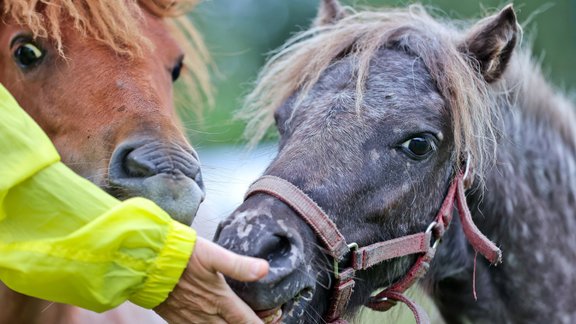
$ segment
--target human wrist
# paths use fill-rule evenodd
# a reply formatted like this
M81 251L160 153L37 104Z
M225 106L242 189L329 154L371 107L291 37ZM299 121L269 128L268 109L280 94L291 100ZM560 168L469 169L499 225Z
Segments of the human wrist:
M130 301L142 307L151 309L157 306L167 299L169 294L174 288L179 281L188 264L196 243L196 230L175 221L171 221L170 225L170 229L167 235L164 247L158 255L150 270L144 285L140 290L130 297Z

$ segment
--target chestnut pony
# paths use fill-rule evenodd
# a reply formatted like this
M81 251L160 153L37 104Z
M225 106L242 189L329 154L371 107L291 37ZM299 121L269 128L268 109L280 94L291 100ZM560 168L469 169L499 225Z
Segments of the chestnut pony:
M200 38L183 13L194 5L195 0L178 1L166 0L132 0L114 1L94 0L70 1L0 0L0 81L50 137L67 165L77 172L121 199L133 196L142 196L152 199L179 221L190 225L204 194L198 158L179 126L173 102L173 81L178 79L184 64L192 71L187 77L192 97L209 99L209 85L206 64L207 56ZM104 320L95 314L65 305L53 304L18 294L0 286L0 323L73 322L86 313L98 321ZM108 314L119 321L122 309ZM130 321L137 320L132 313Z

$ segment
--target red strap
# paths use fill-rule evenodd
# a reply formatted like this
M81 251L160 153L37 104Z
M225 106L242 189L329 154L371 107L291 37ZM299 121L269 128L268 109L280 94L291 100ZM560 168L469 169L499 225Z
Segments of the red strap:
M439 210L435 220L438 223L434 229L436 238L442 237L450 224L452 220L453 214L454 203L457 186L457 179L455 179L450 186L442 204Z
M370 299L366 306L378 310L384 311L395 305L397 300L403 302L413 311L417 323L430 323L426 313L412 301L402 294L406 290L418 279L423 277L428 270L429 264L435 253L435 244L430 247L432 235L430 230L425 232L414 234L383 242L376 243L359 249L352 254L352 268L346 269L340 273L334 288L331 307L328 312L327 321L334 324L343 324L348 322L340 319L353 291L355 270L364 270L389 259L414 254L420 254L415 263L402 279ZM341 260L350 250L344 238L335 225L316 203L301 190L284 179L272 176L263 176L251 185L244 199L255 193L260 192L269 194L281 200L295 210L312 228L328 249L329 253L337 260ZM456 201L464 233L475 250L483 255L493 264L501 262L501 251L485 236L478 229L473 222L466 201L463 183L463 176L460 172L454 179L451 185L433 224L432 230L436 241L440 239L451 222L454 205Z
M352 267L356 270L364 270L382 262L393 258L421 253L425 254L429 252L432 237L430 232L422 232L378 243L363 247L353 252L353 260ZM435 239L440 239L451 222L454 205L455 196L458 184L458 177L451 184L439 210L435 218L436 223L433 228Z
M389 288L390 290L402 293L412 286L416 281L424 277L428 271L430 266L430 263L435 253L435 249L429 249L429 252L425 254L419 256L414 264L408 271L401 280L395 283Z
M376 243L359 249L353 252L352 267L356 270L365 270L386 260L398 257L421 253L426 253L430 247L431 232L423 232L415 234L401 237L387 241Z
M331 256L340 260L350 251L343 236L338 230L336 226L315 202L308 197L305 193L291 183L281 178L267 175L260 178L251 185L245 195L245 199L257 192L263 192L272 195L287 204L299 214L313 229L316 234L326 246Z
M458 175L456 179L457 187L457 192L456 199L460 218L465 236L474 249L476 251L481 254L491 263L495 265L501 262L502 255L500 249L482 233L479 230L474 223L466 201L465 192L462 179L463 175Z
M340 273L338 277L334 286L333 291L330 308L326 316L326 322L337 321L344 313L344 311L352 294L355 283L355 272L352 268L348 268Z
M384 308L380 309L376 306L374 308L369 304L366 305L376 310L385 311L395 305L397 301L402 302L407 305L412 312L415 318L417 324L429 324L430 320L426 312L420 306L410 299L401 293L393 291L385 291L381 296L378 306L383 305L390 305L388 306L384 306Z
M389 293L392 292L402 294L418 280L423 277L428 271L430 262L434 256L435 250L434 248L429 248L427 253L425 253L419 256L416 261L404 276L398 281L375 296L371 297L366 306L376 310L384 311L395 305L389 302Z
M467 239L475 250L487 258L491 263L495 264L501 261L501 251L485 236L480 232L473 222L465 197L465 192L463 184L463 175L459 174L452 183L436 218L437 225L435 231L440 238L449 225L452 218L452 213L454 205L456 202L464 233ZM394 300L403 301L399 299L392 299L390 294L399 294L399 296L415 283L414 282L425 275L429 268L429 264L435 251L432 247L428 252L420 256L404 277L400 280L377 295L371 298L367 306L374 309L384 311L395 305ZM418 316L417 312L413 311L415 316ZM413 308L407 303L409 307Z
M329 322L326 323L328 324L348 324L348 321L344 320L345 319L338 318L333 321Z

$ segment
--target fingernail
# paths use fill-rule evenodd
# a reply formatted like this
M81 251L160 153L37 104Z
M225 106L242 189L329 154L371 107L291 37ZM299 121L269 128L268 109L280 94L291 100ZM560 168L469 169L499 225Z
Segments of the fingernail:
M260 260L258 260L251 265L251 271L252 275L256 278L260 278L264 273L264 262Z

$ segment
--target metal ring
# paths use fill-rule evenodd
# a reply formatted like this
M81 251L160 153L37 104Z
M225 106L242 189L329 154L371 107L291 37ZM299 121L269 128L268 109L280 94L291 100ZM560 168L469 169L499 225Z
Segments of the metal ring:
M467 177L469 172L470 166L470 154L471 153L467 152L467 156L466 163L465 171L463 177L463 179L464 181Z
M389 297L380 297L382 298L374 299L374 302L381 303L385 302L390 304L392 305L396 305L398 301Z
M426 233L431 233L434 228L438 223L435 221L433 221L428 227L425 232ZM436 249L440 242L441 238L436 238L434 242L431 247L432 249Z
M333 258L333 269L334 277L337 279L339 279L339 263L336 258ZM359 246L356 242L354 242L347 245L350 250L351 251L358 250Z
M427 228L425 232L426 233L430 233L433 229L438 223L435 221L433 221Z
M436 249L439 244L441 240L440 238L439 238L435 240L431 248L434 250Z
M358 250L359 246L356 242L355 242L348 244L348 248L352 251L353 250Z

